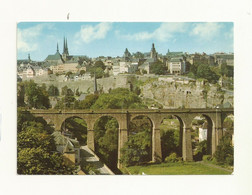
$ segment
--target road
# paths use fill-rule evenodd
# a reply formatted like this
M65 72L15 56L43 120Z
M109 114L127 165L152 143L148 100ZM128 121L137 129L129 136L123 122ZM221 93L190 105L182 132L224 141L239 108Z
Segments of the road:
M86 146L82 146L80 147L81 155L81 159L84 160L89 163L93 165L94 165L95 169L101 173L98 174L105 175L114 175L114 174L104 163L100 161L99 157L90 149Z

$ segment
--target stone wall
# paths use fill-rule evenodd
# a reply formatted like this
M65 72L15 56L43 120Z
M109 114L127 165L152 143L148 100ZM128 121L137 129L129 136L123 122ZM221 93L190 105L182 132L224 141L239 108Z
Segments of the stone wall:
M186 84L177 83L173 82L156 81L148 84L141 86L141 93L143 98L148 98L153 99L157 102L163 105L164 108L208 108L206 107L213 108L219 104L223 104L228 102L233 106L233 95L219 91L215 85L211 85L195 82L190 82Z

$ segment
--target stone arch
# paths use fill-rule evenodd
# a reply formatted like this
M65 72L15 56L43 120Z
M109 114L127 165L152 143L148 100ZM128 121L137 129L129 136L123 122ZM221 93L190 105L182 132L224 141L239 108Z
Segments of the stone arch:
M72 138L77 138L77 139L80 143L82 145L87 143L87 123L85 119L82 117L77 115L75 116L69 116L64 118L66 119L62 122L61 127L61 131L65 136L69 136ZM79 119L82 121L78 121L78 122L74 119ZM69 127L68 123L71 122L71 124ZM84 121L84 124L80 124L79 122L83 123ZM73 127L70 126L73 125Z
M191 125L193 121L197 116L201 116L200 115L204 117L204 118L207 122L207 154L212 155L214 153L216 146L216 140L215 121L213 120L213 116L212 114L200 113L196 113L192 114L193 119L192 118Z
M95 148L97 147L101 149L99 150L104 152L104 150L109 151L108 159L107 163L106 161L104 162L113 170L118 166L119 158L119 154L118 156L119 150L118 152L119 146L119 142L120 144L119 138L120 130L118 118L112 115L108 114L104 115L105 114L99 115L93 119L96 119L94 123L93 134L94 132L94 138ZM109 123L110 117L111 119L113 118L116 122L116 130L115 132L113 128L108 131L109 130L105 128L105 123L106 125L108 121ZM97 138L103 138L104 140L105 136L107 138L105 144L106 142L106 144L100 145L100 141L96 140ZM99 131L96 129L96 125L102 125L102 129L98 129L100 130L105 130L103 131ZM98 156L101 155L100 158L103 158L102 152L100 154L98 150L96 150L96 153ZM113 147L115 146L117 147L115 151L114 147L112 151L111 148L112 147ZM118 142L114 143L114 141L116 138ZM105 121L102 120L105 119ZM99 134L96 133L100 132L99 133ZM109 144L113 143L112 144L112 145ZM108 141L109 138L109 143Z
M178 151L178 156L182 156L182 152L183 140L183 129L185 124L184 123L183 119L179 116L175 114L171 114L173 113L169 114L162 115L160 125L163 124L164 124L164 120L169 118L171 117L175 117L177 121L178 119L179 125L179 130L178 128L179 136L179 145L177 153ZM161 143L162 147L166 147L163 145L165 145L164 141L165 141L164 139L162 143L162 136L161 138ZM162 153L163 159L165 158L164 154ZM161 148L163 153L164 149L165 150L164 148Z
M132 114L130 118L130 122L131 121L135 118L143 116L148 118L150 121L152 125L152 143L151 141L152 149L152 161L154 162L158 162L162 161L161 143L160 132L160 123L161 115L160 113L156 113L146 114L143 113L139 114Z

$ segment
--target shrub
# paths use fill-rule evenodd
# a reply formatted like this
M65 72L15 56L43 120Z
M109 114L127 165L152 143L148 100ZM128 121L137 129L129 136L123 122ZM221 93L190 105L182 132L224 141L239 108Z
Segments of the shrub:
M165 162L177 162L180 160L177 158L177 154L176 153L172 153L167 157L165 158Z
M203 160L204 162L209 161L210 161L212 157L210 156L212 155L203 155Z
M217 164L224 165L224 164L233 166L233 154L234 150L232 144L231 146L231 141L230 137L226 136L225 136L220 140L220 144L217 147L217 149L214 155L214 157L216 160Z

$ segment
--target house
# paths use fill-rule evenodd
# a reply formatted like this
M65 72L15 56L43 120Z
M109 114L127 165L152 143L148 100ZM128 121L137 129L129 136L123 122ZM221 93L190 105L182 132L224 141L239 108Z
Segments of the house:
M199 127L199 142L201 142L205 140L207 140L207 124L205 121L201 127Z
M57 131L56 130L53 134L56 145L56 150L62 154L63 154L65 161L68 164L74 165L75 164L79 164L80 162L80 147L79 143L76 139L72 139L63 135L61 132Z
M173 57L175 58L171 58L171 60L169 62L168 69L171 74L183 74L185 71L185 60L181 57Z

